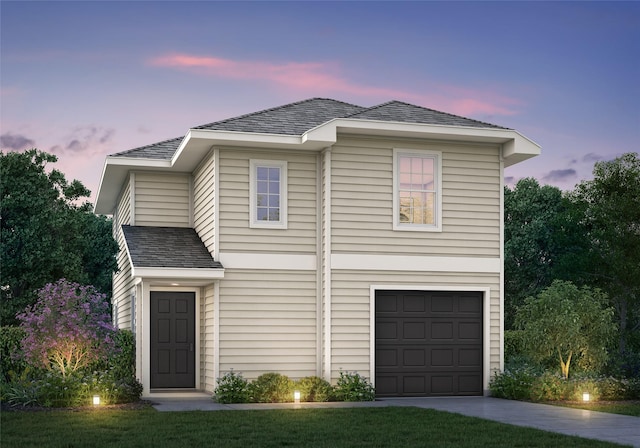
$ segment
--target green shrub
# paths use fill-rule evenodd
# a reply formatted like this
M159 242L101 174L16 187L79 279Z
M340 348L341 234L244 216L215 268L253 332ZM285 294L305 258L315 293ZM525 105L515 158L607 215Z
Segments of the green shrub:
M22 349L21 344L26 334L22 328L18 327L10 327L0 327L0 383L5 382L10 382L10 372L20 377L27 366Z
M249 393L251 402L264 403L280 403L293 401L293 394L295 383L291 379L284 375L272 372L260 375L257 379L251 382L249 386Z
M214 392L214 398L217 402L226 404L233 403L245 403L249 401L249 386L248 382L242 375L231 370L230 372L226 373L220 378L216 379L218 384Z
M561 375L554 373L546 372L534 379L531 386L529 399L533 401L554 401L570 399L574 395L573 390L575 386L571 381L564 379Z
M530 398L532 386L538 374L537 369L524 364L506 368L504 372L500 373L496 373L490 381L489 386L492 396L499 398L521 400L525 400Z
M301 401L308 402L326 402L331 400L334 392L334 390L330 383L323 379L316 376L311 376L309 377L305 377L298 381L296 387L300 390L301 396Z
M108 364L110 369L116 377L123 378L135 377L136 373L135 368L136 359L135 336L130 330L118 329L114 335L114 349L109 357Z
M335 390L335 396L338 401L346 401L350 402L359 401L375 401L375 390L371 383L367 379L356 372L344 372L340 370L339 376Z
M102 404L115 404L135 401L139 400L142 393L142 386L135 376L135 347L133 335L130 331L120 330L115 333L115 348L107 358L95 362L88 368L64 375L58 370L37 369L27 365L25 361L20 360L26 367L22 368L19 363L17 370L9 370L5 375L5 382L0 390L2 401L14 406L19 405L26 406L37 405L47 407L64 407L85 406L90 405L93 395L100 395Z
M31 378L32 368L27 366L18 374L11 369L7 375L7 381L0 382L0 402L6 403L12 406L29 406L38 404L37 389L33 387Z
M93 395L99 395L102 404L114 404L130 402L139 400L142 390L142 386L137 380L130 378L117 378L112 371L80 372L64 376L59 371L47 370L24 376L8 384L3 392L4 398L8 404L25 406L38 405L45 407L68 407L87 406L91 404Z
M520 356L524 353L524 349L523 330L504 330L504 347L505 359L508 360L514 357Z

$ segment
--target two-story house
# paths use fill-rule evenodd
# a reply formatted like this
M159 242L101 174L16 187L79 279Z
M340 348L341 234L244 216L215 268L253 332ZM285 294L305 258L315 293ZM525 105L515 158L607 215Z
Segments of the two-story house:
M316 375L335 382L340 370L356 371L372 380L378 396L481 395L487 391L491 373L503 367L503 168L538 155L541 148L515 130L395 101L368 108L329 99L316 98L196 127L178 138L107 156L94 212L113 216L113 232L120 246L119 272L114 275L113 304L115 325L135 331L137 347L137 373L147 397L170 391L213 391L218 377L232 369L250 379L271 370L295 378Z

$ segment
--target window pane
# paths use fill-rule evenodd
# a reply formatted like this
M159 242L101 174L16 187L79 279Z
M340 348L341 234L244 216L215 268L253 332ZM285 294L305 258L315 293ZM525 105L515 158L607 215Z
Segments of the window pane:
M425 190L434 190L435 188L433 175L425 175L423 179L423 184L422 189Z
M279 181L270 181L269 184L269 193L272 194L279 194L280 192L280 186Z
M434 172L434 159L432 158L425 158L423 159L422 160L422 167L423 173L428 174L433 174Z
M262 221L266 221L268 217L268 209L265 207L257 207L257 220Z
M257 179L260 180L268 180L268 170L270 170L266 167L257 167Z
M280 168L269 168L269 180L272 181L279 181L280 177Z
M414 173L421 173L422 171L422 159L420 158L411 158L411 172Z
M280 219L280 213L279 209L269 209L269 221L279 221Z
M411 169L410 170L411 163L410 158L406 157L400 157L400 173L410 173Z
M258 181L257 184L257 193L268 193L268 182L266 181Z
M267 195L265 194L258 194L256 198L256 203L258 207L267 205Z
M268 206L271 208L280 206L280 199L279 195L269 195Z

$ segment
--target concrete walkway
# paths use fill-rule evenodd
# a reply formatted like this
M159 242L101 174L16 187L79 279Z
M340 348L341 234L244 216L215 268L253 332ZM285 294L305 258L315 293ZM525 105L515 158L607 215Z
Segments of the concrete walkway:
M462 414L519 426L526 426L559 433L612 442L633 447L640 448L640 418L599 412L485 397L406 398L383 399L372 402L346 403L342 402L319 403L245 404L217 404L210 397L172 398L151 398L154 408L161 412L170 411L192 411L302 409L366 407L412 406Z

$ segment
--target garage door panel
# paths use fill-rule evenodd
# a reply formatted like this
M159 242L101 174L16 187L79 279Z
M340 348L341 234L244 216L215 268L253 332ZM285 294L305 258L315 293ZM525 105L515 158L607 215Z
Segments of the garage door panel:
M404 394L408 394L423 395L427 393L427 389L426 378L424 375L404 375L402 379L402 383L403 389Z
M381 367L394 367L398 366L398 362L397 349L376 349L376 364Z
M471 296L460 296L458 303L459 305L457 310L461 313L468 313L482 315L482 301L477 299L477 297Z
M477 390L482 389L482 375L460 375L458 381L460 394L474 394Z
M458 357L459 361L458 365L461 367L482 367L482 349L483 348L479 347L475 349L471 348L467 349L460 349L458 353Z
M376 324L376 339L385 340L398 340L398 322L381 321L377 321Z
M411 340L419 340L424 341L426 337L426 332L427 322L423 321L404 321L402 327L402 333L401 338Z
M453 340L454 328L453 323L449 321L431 322L431 339L436 340Z
M430 309L432 313L454 313L454 304L450 297L437 296L433 296L430 301Z
M482 366L483 356L482 293L476 292L472 293L411 291L383 291L376 294L376 306L383 310L376 308L376 395L381 396L426 396L481 395L483 386Z
M398 386L398 382L399 378L398 375L388 375L380 374L376 376L376 391L383 391L383 395L388 396L397 396L401 395L401 391Z
M398 309L398 299L397 295L393 294L384 294L376 297L376 312L382 315L385 313L397 313Z
M430 365L433 367L452 367L454 364L454 355L453 350L449 349L431 349L431 361Z
M402 300L403 308L403 313L424 313L426 310L426 303L422 295L405 295Z
M458 322L458 339L465 339L476 340L481 339L482 335L482 327L481 322Z
M427 356L425 348L414 348L412 349L404 349L402 352L402 362L401 367L420 367L424 368L427 364Z

